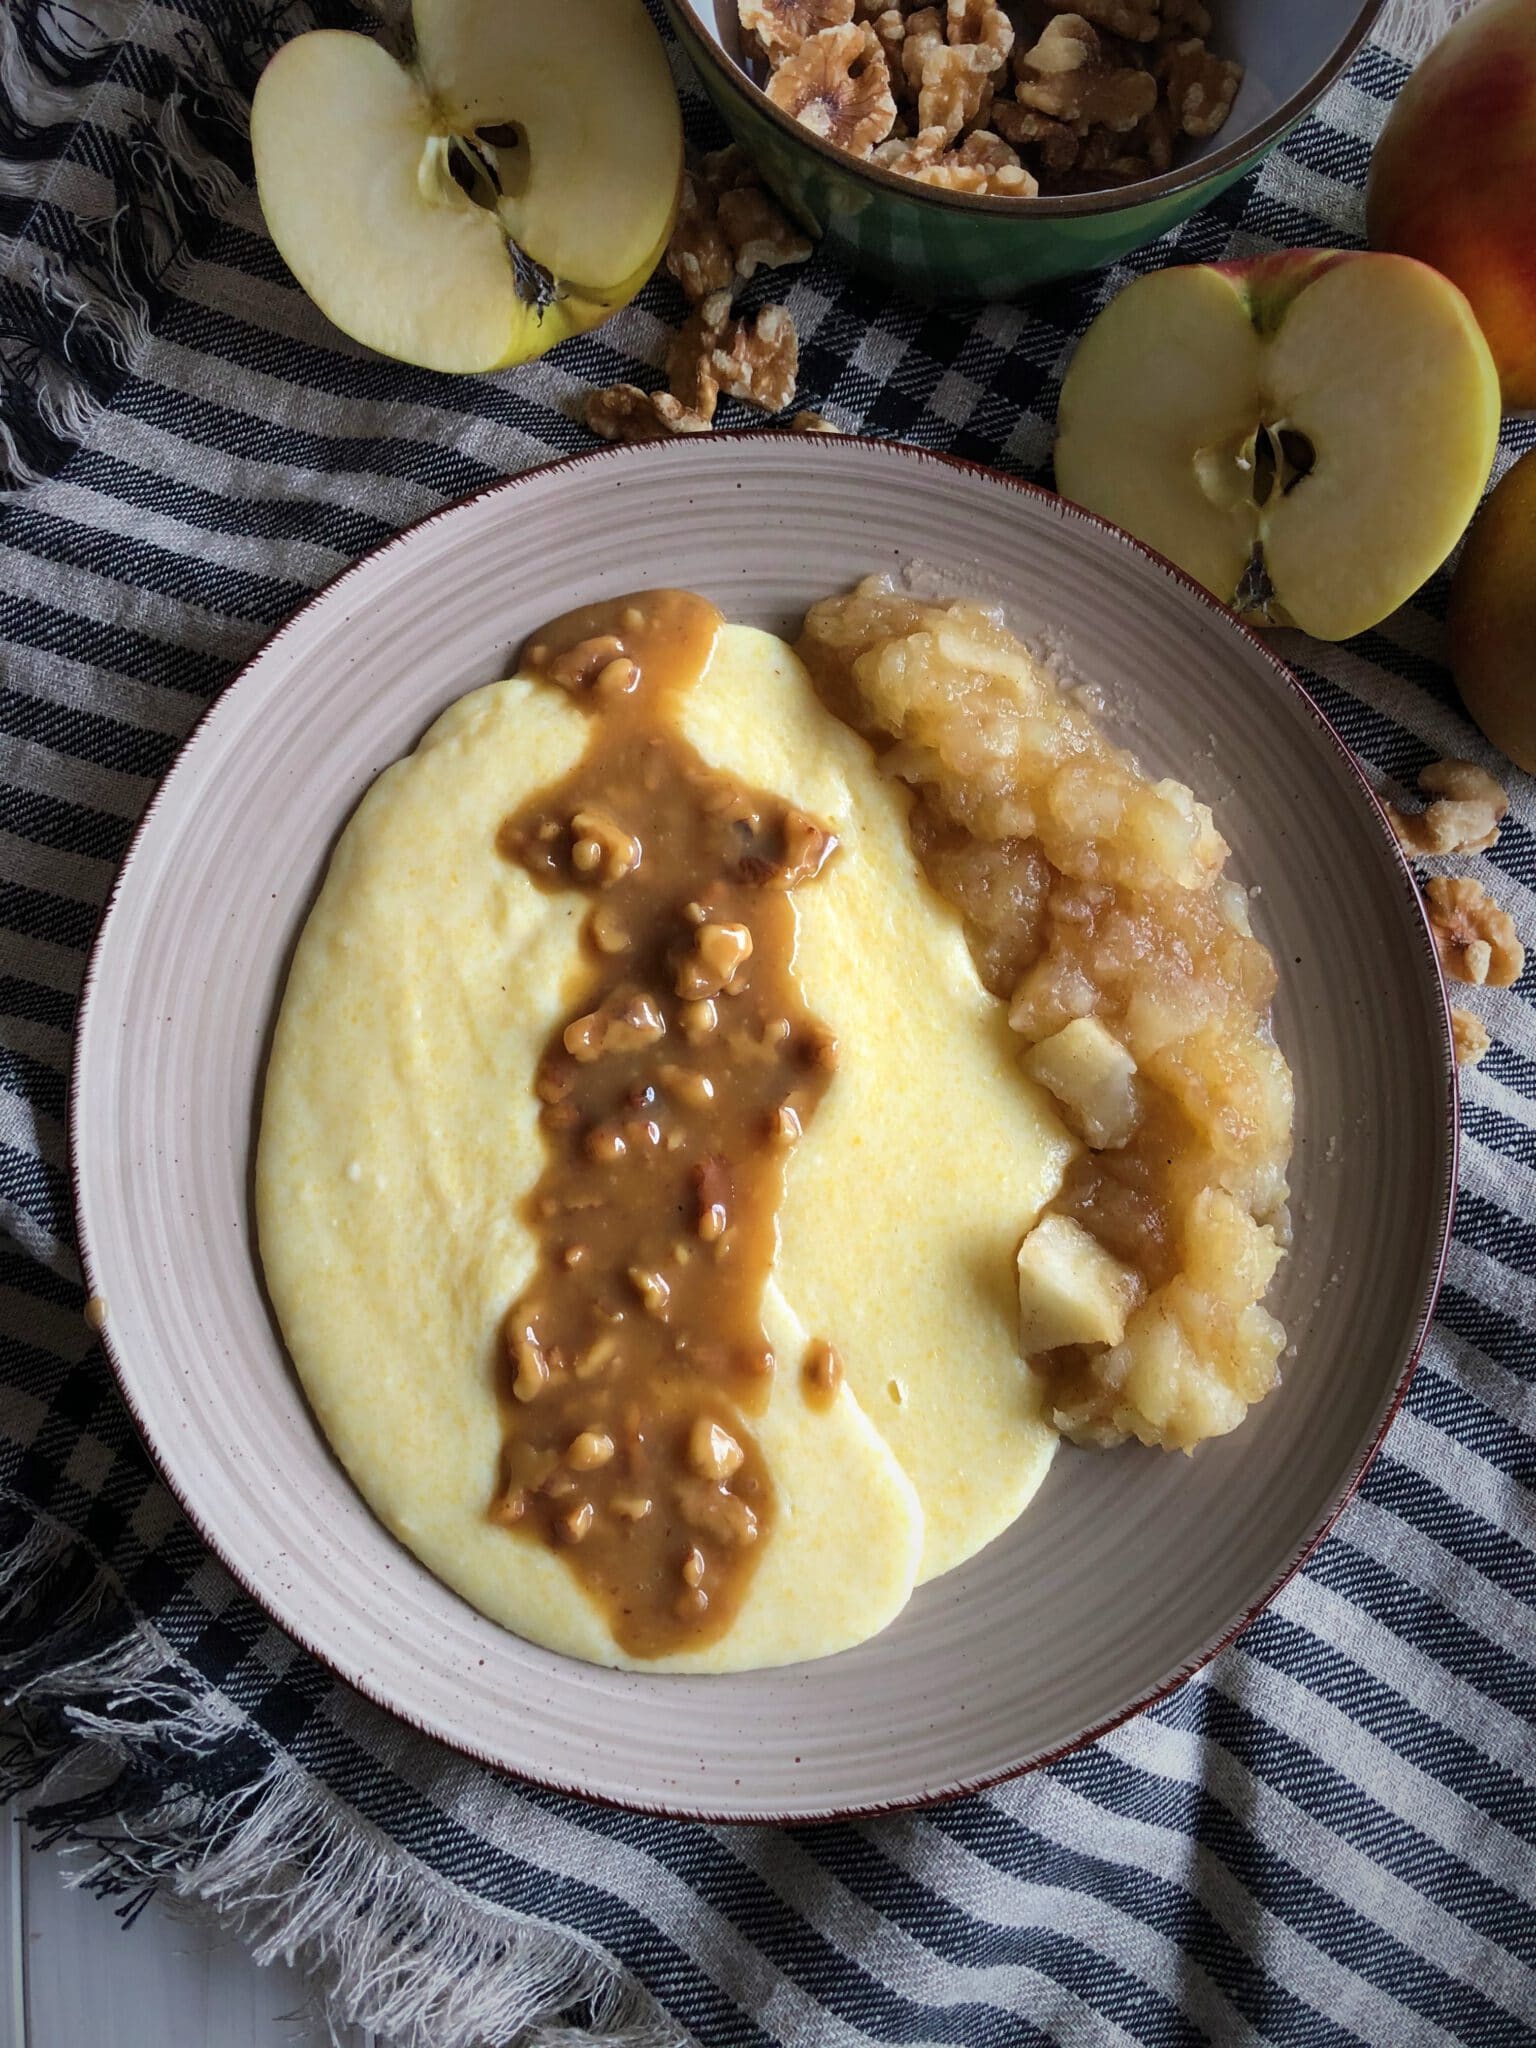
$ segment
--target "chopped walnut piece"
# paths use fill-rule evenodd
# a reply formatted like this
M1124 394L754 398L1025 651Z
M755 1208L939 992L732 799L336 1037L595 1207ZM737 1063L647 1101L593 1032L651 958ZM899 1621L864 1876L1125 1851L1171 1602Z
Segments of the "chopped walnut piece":
M1166 103L1159 102L1127 138L1130 148L1146 157L1148 175L1159 175L1171 168L1178 124Z
M1509 987L1519 979L1524 965L1524 951L1509 915L1497 906L1479 881L1469 878L1435 877L1425 889L1430 926L1442 968L1450 979L1476 986Z
M840 435L843 431L818 412L811 410L796 411L788 426L790 431L818 435Z
M604 440L629 442L709 431L710 420L684 406L670 392L646 393L635 386L623 383L589 393L584 404L584 420L590 430Z
M1200 0L1162 0L1159 33L1164 39L1171 36L1207 38L1212 30L1212 16Z
M720 382L711 368L711 355L729 319L730 293L722 289L701 302L669 343L667 362L668 384L672 396L691 413L709 422L714 418Z
M938 34L912 34L919 17L914 16L908 25L908 35L903 47L903 61L909 84L915 85L919 130L941 127L947 140L953 140L967 126L982 119L991 105L993 73L1001 69L1003 58L986 44L948 44ZM937 9L929 10L935 23L940 20Z
M709 192L718 197L725 191L758 184L758 174L752 162L740 145L732 143L710 152L705 152L695 160L690 155L690 165Z
M791 314L782 304L762 307L754 319L730 322L717 336L707 355L707 371L720 391L770 413L781 411L793 400L798 369L798 341Z
M759 186L747 185L730 188L720 195L717 212L719 225L733 253L735 273L739 278L749 279L760 269L775 269L804 261L813 253L811 240L798 230L771 196Z
M878 146L872 154L872 161L884 168L905 176L912 176L938 163L947 148L949 138L943 127L933 127L908 137L892 139Z
M852 24L823 30L807 38L798 51L775 70L765 86L768 97L814 134L856 156L867 157L874 146L888 135L896 113L885 57L878 39L866 24Z
M718 222L715 197L704 177L691 166L683 171L677 218L665 258L666 267L692 303L700 303L712 293L730 286L735 274L735 256Z
M1421 813L1406 813L1390 803L1383 807L1403 849L1412 857L1435 857L1488 850L1498 841L1500 825L1509 808L1507 793L1494 777L1472 762L1448 759L1429 764L1418 777L1419 789L1433 799Z
M742 31L757 51L772 63L797 52L810 35L853 21L854 0L738 0L738 17Z
M1158 35L1161 25L1158 0L1045 0L1046 6L1059 16L1078 15L1099 29L1135 42L1151 41Z
M1158 96L1158 81L1149 73L1133 68L1117 68L1097 32L1080 14L1057 15L1022 59L1016 91L1019 102L1054 118L1081 125L1107 128L1118 134L1126 133L1152 112Z
M914 99L920 86L923 67L929 54L943 46L946 40L944 10L937 6L929 5L907 12L901 54L902 71L908 97Z
M907 18L898 7L888 6L867 18L885 56L893 93L899 99L906 81L900 58L907 30Z
M1165 83L1169 107L1182 133L1195 139L1217 133L1229 115L1243 77L1243 66L1235 61L1213 56L1199 38L1190 38L1166 46L1157 68Z
M1459 1065L1477 1065L1491 1047L1491 1038L1481 1019L1473 1013L1454 1005L1451 1010L1452 1035L1456 1060Z
M945 189L995 196L1033 197L1039 190L1035 177L1023 167L1015 151L997 135L984 130L971 133L959 146L944 153L934 164L916 167L908 173L920 182Z
M1015 101L999 100L994 105L992 120L995 131L1013 147L1034 146L1039 148L1041 165L1050 173L1062 173L1073 169L1082 147L1082 139L1070 125Z
M946 39L952 45L980 46L994 53L997 69L1005 63L1014 45L1015 31L1011 20L995 0L946 0Z

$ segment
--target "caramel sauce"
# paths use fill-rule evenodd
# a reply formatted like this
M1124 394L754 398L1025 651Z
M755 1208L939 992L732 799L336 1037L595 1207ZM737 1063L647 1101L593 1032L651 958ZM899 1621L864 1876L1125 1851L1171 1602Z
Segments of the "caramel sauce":
M570 772L503 822L496 845L543 889L588 894L579 985L571 1008L543 1050L536 1079L547 1162L524 1212L538 1242L538 1267L503 1322L501 1470L491 1515L520 1535L558 1547L628 1655L648 1658L707 1643L729 1629L775 1521L773 1479L748 1423L766 1405L775 1364L760 1321L787 1158L833 1075L836 1043L802 1005L793 971L795 915L789 892L818 874L837 844L828 829L778 798L708 766L680 732L678 709L707 666L723 620L702 598L663 589L592 607L553 622L523 649L520 670L564 688L592 723L588 747Z
M802 1362L802 1390L807 1404L819 1410L829 1409L836 1398L844 1377L841 1359L833 1346L824 1339L812 1339Z

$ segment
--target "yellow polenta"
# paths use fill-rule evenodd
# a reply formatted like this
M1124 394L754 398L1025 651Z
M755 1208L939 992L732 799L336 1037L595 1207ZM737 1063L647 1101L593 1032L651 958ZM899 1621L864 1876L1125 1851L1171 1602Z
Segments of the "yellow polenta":
M798 972L807 1006L840 1040L838 1073L790 1163L763 1326L783 1367L755 1428L778 1490L778 1518L738 1619L722 1639L643 1667L719 1671L814 1658L863 1640L894 1618L916 1583L957 1564L1009 1525L1039 1485L1053 1449L1036 1382L1018 1357L1012 1261L1019 1239L1057 1188L1074 1144L1019 1071L1002 1007L980 989L956 919L918 875L899 796L857 737L822 709L793 653L768 634L731 627L683 711L683 732L706 759L830 822L843 849L818 881L796 892ZM536 1248L519 1210L543 1163L532 1078L540 1050L569 1005L585 899L541 893L493 844L502 818L569 768L587 743L587 722L555 688L514 678L473 692L443 714L411 757L382 774L344 832L292 966L269 1067L256 1177L260 1246L273 1301L309 1399L334 1448L379 1517L433 1571L496 1621L554 1650L623 1665L604 1618L556 1554L487 1521L501 1435L494 1390L499 1321L532 1272ZM813 1335L836 1345L847 1377L829 1410L807 1405L795 1365Z

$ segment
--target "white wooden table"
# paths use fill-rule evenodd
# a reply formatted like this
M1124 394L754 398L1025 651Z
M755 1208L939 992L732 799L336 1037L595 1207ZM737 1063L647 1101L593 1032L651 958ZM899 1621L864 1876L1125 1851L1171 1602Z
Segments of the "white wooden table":
M0 2048L328 2048L325 2027L304 2013L305 1989L299 1973L281 1965L259 1970L239 1942L154 1900L129 1930L115 1916L112 1904L63 1887L59 1856L32 1848L13 1810L0 1810ZM345 2048L387 2048L372 2036L354 2030L345 2037Z

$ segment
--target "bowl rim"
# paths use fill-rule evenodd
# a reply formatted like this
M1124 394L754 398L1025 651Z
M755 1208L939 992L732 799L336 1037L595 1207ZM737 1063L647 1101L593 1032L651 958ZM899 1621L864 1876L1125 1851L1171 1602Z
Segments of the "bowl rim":
M1405 897L1418 911L1421 963L1439 992L1445 1136L1435 1244L1427 1261L1421 1314L1373 1433L1360 1445L1315 1521L1268 1583L1241 1612L1176 1668L1102 1718L1060 1743L996 1770L892 1799L789 1813L732 1813L657 1799L619 1800L558 1777L519 1771L471 1741L445 1734L367 1675L346 1671L309 1630L279 1615L265 1586L229 1557L218 1534L172 1475L167 1455L136 1401L131 1375L107 1320L96 1334L128 1414L158 1476L206 1548L271 1622L347 1688L450 1752L508 1778L618 1811L728 1827L817 1825L872 1819L944 1805L1033 1773L1097 1741L1175 1692L1234 1642L1281 1593L1322 1543L1362 1484L1407 1394L1427 1342L1447 1269L1459 1191L1460 1091L1448 989L1412 867L1349 744L1292 668L1252 628L1174 563L1120 527L1039 484L968 458L870 435L803 436L823 460L840 442L957 469L1050 504L1058 516L1083 521L1147 559L1245 639L1299 701L1343 762L1399 870ZM88 1302L102 1293L85 1216L85 1187L80 1161L86 1062L80 1057L106 933L142 840L216 710L304 615L372 561L464 506L519 489L532 480L615 459L640 462L659 449L680 460L711 459L695 441L662 441L582 450L513 474L437 507L360 555L303 599L230 674L190 727L137 822L100 913L83 974L76 1018L68 1102L68 1166L81 1276ZM761 428L714 432L707 440L729 445L762 439Z
M959 193L927 185L856 157L818 137L777 106L739 64L735 63L704 26L697 0L663 0L676 25L681 15L690 33L684 40L691 57L694 39L703 45L707 61L782 133L845 174L920 207L981 218L1063 220L1112 214L1187 193L1262 154L1308 111L1341 74L1367 36L1387 0L1361 0L1347 32L1310 78L1255 128L1246 129L1206 157L1134 184L1081 194L1037 195L1029 198Z

